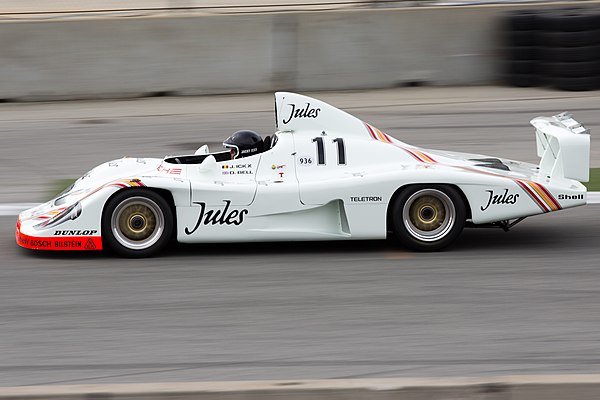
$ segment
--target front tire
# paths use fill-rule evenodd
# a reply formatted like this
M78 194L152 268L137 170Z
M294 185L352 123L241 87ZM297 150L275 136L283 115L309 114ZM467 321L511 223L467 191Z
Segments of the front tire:
M417 185L404 189L393 203L392 214L394 232L402 244L414 250L423 251L434 251L442 249L452 243L458 236L464 227L466 218L466 208L462 197L458 191L452 187L443 185Z
M106 203L102 218L102 227L103 239L107 247L121 256L135 258L153 256L169 242L173 229L173 214L169 205L165 199L151 190L150 189L126 189L119 192Z

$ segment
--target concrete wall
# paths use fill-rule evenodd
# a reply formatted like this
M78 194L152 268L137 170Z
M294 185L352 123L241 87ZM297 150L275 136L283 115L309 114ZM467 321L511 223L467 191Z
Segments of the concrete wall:
M496 8L472 7L466 9L450 8L415 8L400 10L327 13L299 17L297 85L299 89L322 89L384 87L413 82L422 82L435 85L463 85L489 83L495 79L494 66L495 55L494 28L498 12Z
M282 90L348 89L386 87L415 82L436 85L464 85L494 83L498 55L498 15L516 6L482 6L478 7L416 7L412 8L228 15L212 15L21 21L0 21L0 99L41 99L119 97L166 92L177 94L240 93Z
M104 19L67 21L7 23L0 23L0 98L39 97L37 98L114 96L133 95L153 92L185 90L196 93L250 92L270 90L272 75L272 17L268 15L228 17Z

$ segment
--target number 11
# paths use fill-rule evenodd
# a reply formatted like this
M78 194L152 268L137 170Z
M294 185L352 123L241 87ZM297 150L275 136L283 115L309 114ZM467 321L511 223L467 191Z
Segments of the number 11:
M324 141L322 137L317 137L312 139L312 143L316 143L317 149L317 165L326 165L325 154ZM335 138L332 142L337 144L337 165L346 165L346 154L344 140L343 138Z

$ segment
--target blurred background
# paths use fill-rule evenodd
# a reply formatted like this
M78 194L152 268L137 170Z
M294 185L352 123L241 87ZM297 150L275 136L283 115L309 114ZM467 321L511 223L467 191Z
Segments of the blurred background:
M50 100L144 96L271 92L277 90L345 90L427 85L436 86L478 85L503 83L515 86L547 86L570 90L592 90L598 87L600 57L597 50L600 45L598 2L593 0L550 3L514 1L479 2L353 0L339 1L283 1L267 3L256 0L218 1L166 0L106 1L38 1L17 2L0 1L1 82L0 100Z
M266 136L275 130L272 92L279 90L297 91L322 99L369 122L400 140L419 146L485 154L537 163L533 128L527 123L534 117L570 111L592 131L592 190L599 190L600 147L593 137L600 127L600 1L539 2L535 1L231 0L0 1L0 208L42 202L97 164L124 156L155 156L191 153L205 143L216 149L234 130L253 129ZM599 372L598 242L600 238L598 205L590 205L525 221L509 233L493 230L467 230L450 251L436 254L408 253L391 242L342 244L305 243L184 246L169 249L162 257L146 260L115 260L104 254L34 254L18 249L14 241L15 213L0 211L0 385L271 379L346 378L564 373Z

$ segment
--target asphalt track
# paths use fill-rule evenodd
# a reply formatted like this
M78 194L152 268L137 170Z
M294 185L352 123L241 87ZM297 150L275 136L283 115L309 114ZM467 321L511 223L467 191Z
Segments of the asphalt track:
M509 232L489 229L468 229L450 250L438 253L408 253L390 241L347 243L301 243L173 246L160 257L146 260L119 260L102 253L37 253L18 248L14 242L14 217L0 217L0 385L270 379L355 378L410 376L445 376L600 372L600 293L599 282L600 204L529 218ZM77 176L97 163L117 156L192 150L198 141L216 142L232 130L247 126L263 133L272 130L272 114L266 111L268 97L213 98L202 113L186 113L185 99L161 99L144 103L145 118L134 110L137 103L81 103L2 105L0 110L2 202L39 202L44 192L33 184L58 175ZM505 99L464 101L465 93L434 102L446 92L416 101L389 99L402 94L392 92L327 94L377 126L410 143L535 161L533 135L526 121L535 116L570 109L593 130L600 125L597 94L573 95L539 92L496 92L488 95ZM228 111L232 103L243 109L239 112ZM596 146L591 160L599 160Z

